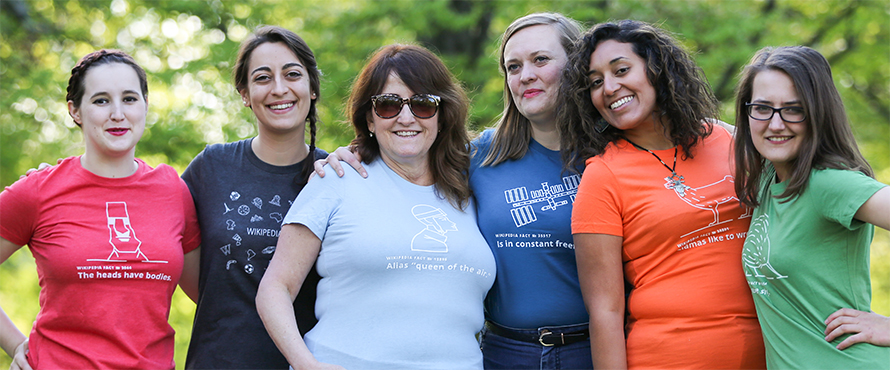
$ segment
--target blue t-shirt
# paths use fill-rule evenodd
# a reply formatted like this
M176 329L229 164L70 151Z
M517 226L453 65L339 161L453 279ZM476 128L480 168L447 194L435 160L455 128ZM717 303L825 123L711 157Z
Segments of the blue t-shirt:
M532 139L526 155L518 160L509 160L494 166L480 166L490 149L495 130L487 130L472 143L478 151L473 154L470 170L470 185L476 201L479 228L495 256L498 272L496 281L486 300L487 318L501 325L516 328L529 328L586 323L589 319L582 298L578 279L571 225L572 206L581 176L570 171L564 172L560 152L547 149Z
M406 181L379 159L366 165L369 176L366 180L353 171L345 171L345 177L330 176L312 179L296 199L284 222L305 224L322 242L316 266L321 279L318 285L316 308L319 323L304 337L307 347L319 361L343 366L349 369L482 369L482 354L475 336L484 324L483 301L495 278L495 261L478 230L473 204L461 211L436 194L434 186L419 186Z

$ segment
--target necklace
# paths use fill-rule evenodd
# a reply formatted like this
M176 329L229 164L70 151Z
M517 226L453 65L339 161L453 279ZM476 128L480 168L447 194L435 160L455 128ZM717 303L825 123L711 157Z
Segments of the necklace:
M645 151L652 155L667 169L671 172L671 176L663 178L667 181L664 185L667 189L673 190L681 197L685 196L685 191L687 187L684 183L684 177L676 173L677 156L678 148L675 146L673 166L669 167L660 157L650 150L639 145L630 140L625 137L624 139L638 149Z

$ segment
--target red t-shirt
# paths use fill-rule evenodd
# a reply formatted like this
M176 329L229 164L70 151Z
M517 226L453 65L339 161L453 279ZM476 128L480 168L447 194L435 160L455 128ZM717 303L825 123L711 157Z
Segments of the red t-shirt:
M41 290L39 300L41 308L30 334L28 359L32 368L108 368L173 369L174 331L168 323L171 298L182 272L183 255L199 246L200 238L194 205L187 187L170 166L161 165L154 169L137 159L139 167L136 173L125 178L103 178L81 167L79 157L71 157L54 167L38 172L18 181L0 193L0 236L18 245L28 245L36 261Z
M765 368L764 348L752 298L741 267L741 252L750 221L750 215L735 196L731 166L731 137L726 130L716 126L712 134L694 148L694 158L683 160L681 149L677 156L676 173L683 176L683 184L675 187L669 179L672 173L650 153L637 149L623 140L609 145L603 155L588 159L575 203L572 220L573 233L609 234L623 237L624 276L634 287L628 299L626 325L628 367L634 368L724 369ZM668 165L673 163L674 149L652 151Z

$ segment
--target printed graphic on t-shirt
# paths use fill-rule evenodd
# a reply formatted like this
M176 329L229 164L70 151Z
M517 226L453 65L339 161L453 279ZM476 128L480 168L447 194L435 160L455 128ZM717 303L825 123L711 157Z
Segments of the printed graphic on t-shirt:
M112 250L106 259L87 259L87 261L118 262L131 262L136 261L152 263L166 263L169 261L154 260L150 260L141 250L142 241L137 237L136 232L131 223L127 207L126 202L106 202L106 216L107 226L109 230L109 242Z
M506 190L504 193L506 202L512 206L510 212L516 227L521 227L537 221L537 216L535 212L536 203L545 203L537 209L543 212L556 210L558 207L567 205L574 202L580 180L580 176L576 175L571 175L562 178L562 184L549 185L549 182L543 182L540 189L536 189L530 190L526 187L520 187Z
M742 258L744 265L745 274L749 279L749 285L753 294L769 295L768 284L766 281L757 281L751 278L761 278L769 280L788 278L770 265L770 250L771 248L769 236L769 215L764 214L753 220L750 229L749 235L745 241L742 254Z
M411 208L411 215L425 227L415 234L412 239L410 245L406 250L413 253L385 256L386 270L412 271L423 272L456 272L474 274L484 278L490 277L492 273L482 268L459 262L449 261L449 249L447 243L447 232L459 232L456 223L450 220L447 214L440 208L425 204L418 204Z
M251 197L242 195L239 191L233 191L228 195L228 200L223 202L223 210L222 214L228 217L225 221L225 228L231 235L229 243L218 247L219 251L227 258L225 265L226 270L234 272L242 271L247 274L252 274L260 267L264 272L275 250L280 231L283 214L288 210L281 205L281 196L276 194L266 201L258 196ZM258 238L266 241L267 246L258 251L251 248L241 249L245 237ZM262 263L257 262L262 259Z
M454 222L450 221L445 213L439 208L424 204L416 205L412 208L412 215L426 227L413 237L411 244L411 251L420 251L442 253L448 253L447 238L446 232L458 230Z
M713 218L710 223L705 226L681 235L681 240L677 245L677 250L682 251L700 247L710 244L736 239L744 239L748 231L738 231L731 228L733 221L751 217L752 209L742 204L737 197L734 188L734 176L728 175L714 182L693 186L688 185L684 176L666 176L664 186L667 190L672 190L678 198L691 207L704 211L710 212ZM743 213L735 218L726 214L728 208L732 209L736 207L741 207Z

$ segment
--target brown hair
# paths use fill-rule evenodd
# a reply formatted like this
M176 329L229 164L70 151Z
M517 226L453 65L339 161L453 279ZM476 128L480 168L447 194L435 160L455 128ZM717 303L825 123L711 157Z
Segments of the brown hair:
M67 88L66 101L72 101L75 107L79 107L82 101L85 92L84 79L89 69L95 66L113 63L120 63L128 65L134 69L140 81L140 87L143 99L147 99L148 89L146 72L135 61L132 57L120 50L101 49L86 55L72 69ZM78 126L82 125L75 121Z
M308 156L309 160L303 165L302 172L298 175L297 182L302 183L307 182L314 169L311 162L315 160L316 144L316 133L318 120L317 103L320 98L320 72L313 52L302 38L295 33L284 28L276 26L261 26L251 35L241 43L233 73L235 88L240 94L248 85L250 57L255 49L264 43L284 43L305 65L309 79L310 88L311 92L316 94L317 98L311 100L307 118L309 122L310 134L310 143Z
M776 197L791 200L805 190L812 170L826 168L859 171L868 176L874 177L871 167L861 154L854 138L842 101L833 81L829 63L819 51L803 46L778 47L766 47L757 52L741 73L736 95L735 169L736 173L735 189L740 200L752 207L759 205L760 180L764 173L766 159L754 147L751 135L750 123L745 104L750 102L753 92L753 81L758 73L768 70L780 71L791 78L805 113L807 129L797 157L792 160L791 170L785 191Z
M504 76L504 109L498 121L489 152L481 165L486 166L493 166L510 159L520 159L525 155L532 136L531 124L527 118L520 113L513 99L509 88L505 66L505 47L510 38L516 33L525 28L538 25L547 25L554 28L560 36L560 43L567 53L580 34L581 28L577 21L558 13L533 13L517 19L508 26L502 36L499 51L499 69Z
M349 110L348 117L354 128L356 136L351 143L365 163L370 163L380 155L379 143L370 136L367 119L372 109L371 96L381 93L391 73L395 73L414 93L427 93L440 96L441 100L438 113L438 124L440 129L429 151L429 165L437 193L447 199L457 208L464 209L468 203L470 192L468 181L469 155L468 149L469 139L465 128L469 109L469 101L463 89L444 64L435 54L420 46L396 44L382 47L372 56L355 81L347 105Z

